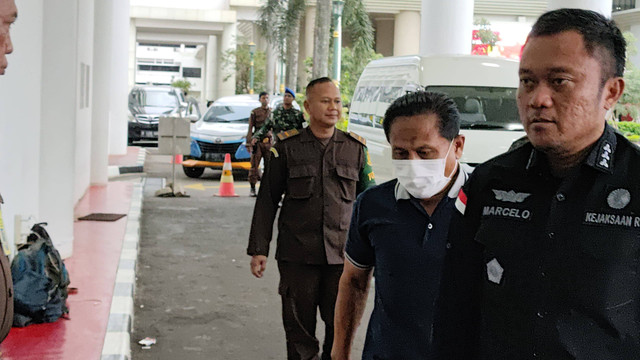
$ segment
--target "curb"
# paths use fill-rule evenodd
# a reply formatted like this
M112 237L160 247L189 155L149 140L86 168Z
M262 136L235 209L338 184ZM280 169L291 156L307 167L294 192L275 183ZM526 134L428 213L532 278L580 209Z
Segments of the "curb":
M133 325L134 305L135 276L140 228L140 221L144 178L140 183L134 184L133 189L131 203L127 219L126 229L118 267L108 323L102 351L101 360L131 360L130 333Z
M144 172L144 163L146 158L147 152L146 148L140 147L138 153L137 161L135 166L113 166L115 165L108 166L108 180L124 174L140 173Z

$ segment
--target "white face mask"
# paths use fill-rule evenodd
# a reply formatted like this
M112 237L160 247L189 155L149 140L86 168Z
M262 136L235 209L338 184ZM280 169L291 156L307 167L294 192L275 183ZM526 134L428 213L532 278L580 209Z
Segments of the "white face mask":
M455 171L457 167L447 176L445 174L446 161L453 142L452 141L444 158L438 159L397 160L392 160L392 164L399 182L413 197L420 199L425 199L430 198L438 193L446 187Z

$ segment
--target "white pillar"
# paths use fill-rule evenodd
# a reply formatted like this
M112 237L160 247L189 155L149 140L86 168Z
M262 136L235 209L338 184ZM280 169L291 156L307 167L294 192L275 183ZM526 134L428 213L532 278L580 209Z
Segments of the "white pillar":
M207 101L212 100L216 100L217 96L217 78L219 70L218 63L219 65L218 56L218 47L217 36L210 35L208 39L206 54L205 84L205 90L206 94L205 97Z
M411 11L400 11L395 17L394 42L394 48L393 52L394 56L411 55L419 54L420 44L420 36L421 18L419 12Z
M422 0L422 13L420 34L420 54L425 55L448 54L469 54L471 49L471 42L473 26L473 20L474 0Z
M14 226L14 216L19 215L25 219L31 217L35 220L40 220L40 180L41 120L43 47L43 13L45 1L18 1L19 20L11 28L11 35L15 51L8 58L9 65L5 75L0 76L0 155L0 192L5 202L2 206L2 215L7 236L12 244L16 230ZM45 111L48 116L56 115ZM64 83L69 83L68 78Z
M136 72L137 60L136 56L137 46L137 30L136 23L135 19L130 19L129 38L128 47L129 45L129 64L128 84L129 90L135 86L136 76Z
M221 41L221 52L223 53L228 50L236 48L236 40L237 32L236 23L230 24L225 24L223 33ZM236 90L235 81L236 83L235 71L233 71L231 76L225 81L223 76L218 76L218 97L234 95ZM236 66L232 64L228 66Z
M60 0L54 2L44 1L42 69L42 83L41 132L46 135L41 137L40 166L40 216L38 220L49 222L48 230L57 248L64 258L72 254L73 235L75 175L76 122L77 88L78 75L77 48L78 34L77 30L78 0Z
M115 155L123 155L127 153L128 111L127 103L129 88L128 90L129 54L129 30L130 32L129 13L130 9L129 0L113 0L112 34L111 73L112 85L111 89L109 129L109 153Z
M607 18L611 18L612 6L612 0L548 0L548 10L552 10L562 8L577 8L591 10L598 12L602 14Z
M275 93L277 88L276 84L277 84L276 74L277 74L276 68L277 64L277 51L274 45L268 43L266 50L266 91L271 94Z
M299 58L298 79L299 79L298 84L301 88L305 88L310 79L311 74L307 74L306 69L305 60L308 58L313 58L314 46L314 40L316 16L316 6L308 6L305 12L304 22L304 32L303 47L304 51Z
M92 132L91 137L92 141L91 158L91 184L104 185L108 182L109 122L111 83L111 59L112 47L111 36L113 23L113 3L109 1L96 1L95 6L94 53L93 80L93 105Z
M93 102L91 98L93 83L93 77L91 73L93 68L94 34L94 0L78 1L78 19L77 30L78 34L77 45L77 70L78 74L76 110L75 155L75 181L74 204L81 199L91 184L92 136L92 108Z

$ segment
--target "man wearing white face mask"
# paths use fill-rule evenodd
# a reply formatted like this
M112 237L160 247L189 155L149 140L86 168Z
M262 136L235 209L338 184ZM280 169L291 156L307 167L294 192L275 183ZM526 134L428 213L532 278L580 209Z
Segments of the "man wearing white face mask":
M450 219L454 211L456 197L471 169L458 163L464 144L464 136L459 134L460 118L454 102L445 95L420 91L408 94L397 99L387 109L383 125L386 137L391 144L393 163L397 178L361 193L355 204L346 246L344 272L341 278L335 313L334 341L332 359L349 359L354 335L364 310L371 276L376 272L375 305L369 324L362 359L427 359L434 353L432 338L435 309L447 239Z

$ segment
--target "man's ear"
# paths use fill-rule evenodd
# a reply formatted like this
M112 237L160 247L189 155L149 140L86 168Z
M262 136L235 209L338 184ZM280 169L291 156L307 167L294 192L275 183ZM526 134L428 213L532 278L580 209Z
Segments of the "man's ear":
M623 94L625 86L625 80L621 77L615 77L610 79L605 83L603 91L604 101L604 108L607 110L611 109Z
M308 114L309 113L310 113L309 109L309 105L308 100L305 99L304 103L303 104L304 108Z
M454 152L456 159L460 159L462 156L464 146L465 142L465 137L463 134L459 134L454 138L453 143Z

